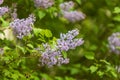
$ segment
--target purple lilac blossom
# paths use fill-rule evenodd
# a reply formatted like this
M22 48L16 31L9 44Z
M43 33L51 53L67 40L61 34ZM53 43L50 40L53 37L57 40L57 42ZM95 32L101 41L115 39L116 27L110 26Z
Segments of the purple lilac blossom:
M117 33L113 33L108 39L110 51L116 53L116 54L120 54L120 32L115 32Z
M5 0L0 0L0 6L4 1Z
M47 44L43 44L43 45L45 49L44 53L43 51L39 60L40 63L41 61L42 66L47 65L48 67L52 67L54 65L58 65L65 64L69 63L69 59L67 58L63 58L63 57L60 51L58 50L53 49L50 47L51 46Z
M74 2L72 1L68 1L70 2L65 2L60 4L60 6L59 6L62 11L70 11L70 8L71 10L74 6Z
M9 11L9 8L7 7L0 7L0 16L4 15L5 13Z
M35 7L39 8L40 7L44 8L48 8L52 6L54 4L54 0L34 0Z
M74 49L78 46L82 45L84 42L82 39L83 38L76 39L78 38L74 38L79 34L79 30L76 29L72 30L67 32L69 33L64 34L60 34L60 39L57 40L57 45L56 43L55 48L52 48L49 44L45 43L47 44L42 44L44 48L44 51L39 52L41 53L41 58L40 56L39 62L41 62L42 66L47 65L49 67L51 67L55 65L59 65L58 66L62 64L66 64L69 63L69 58L63 56L62 52L64 51L68 51L70 49ZM64 54L66 54L65 52Z
M57 40L57 44L59 49L62 51L68 51L70 49L74 49L78 46L82 45L84 42L82 39L83 38L76 39L78 38L74 38L79 34L79 30L75 29L76 30L68 31L68 33L64 34L61 33L60 37L61 38Z
M32 26L35 20L35 19L34 15L30 15L28 18L24 19L15 19L14 21L10 23L10 27L14 30L13 31L17 38L22 39L23 37L28 35L28 33L29 35L32 30Z
M76 11L69 11L71 12L64 11L63 13L63 17L68 20L68 21L73 22L79 21L85 18L85 16L82 12Z
M62 16L70 22L74 22L73 23L81 20L85 18L85 16L82 12L74 10L75 11L71 10L74 6L74 2L70 1L69 2L65 2L60 4L60 6L59 6L62 13Z

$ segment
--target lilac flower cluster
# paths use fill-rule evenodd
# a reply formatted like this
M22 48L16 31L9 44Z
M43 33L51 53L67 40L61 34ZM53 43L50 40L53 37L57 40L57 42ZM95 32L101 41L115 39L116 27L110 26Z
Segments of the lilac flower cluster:
M64 18L71 22L74 22L79 21L85 18L85 16L82 12L78 11L72 11L70 10L74 7L74 3L71 1L67 2L65 2L60 4L60 8L62 12Z
M84 19L85 17L83 13L78 11L72 11L68 12L63 12L64 19L65 17L68 21L73 22L74 22Z
M28 18L24 19L16 19L12 22L10 24L11 29L12 28L14 33L17 37L17 38L21 39L25 36L29 34L30 34L30 33L32 30L32 26L35 20L35 19L34 15L30 15Z
M74 2L70 1L69 2L65 2L60 4L60 9L64 11L68 11L74 7Z
M44 8L48 8L52 6L54 4L54 0L34 0L35 7L39 8L40 7Z
M68 51L70 49L74 49L78 46L82 45L84 42L81 37L80 39L74 38L79 34L79 30L75 29L76 30L68 31L69 32L65 34L61 34L60 37L61 38L57 40L57 44L59 49L62 51Z
M79 33L79 32L76 28L75 30L69 31L67 32L69 33L64 34L60 34L60 39L57 40L57 45L56 43L55 48L51 48L51 46L47 44L43 44L43 46L45 50L42 52L40 53L42 53L40 58L39 61L40 62L42 63L42 66L47 65L48 67L52 67L54 65L58 65L65 64L69 63L69 59L68 58L63 56L62 52L68 51L70 49L74 49L78 46L82 45L84 42L81 37L80 39L75 38Z
M5 13L9 11L9 8L7 7L0 7L0 16L4 15ZM0 0L0 6L2 4L4 0Z
M117 33L113 33L108 39L109 45L111 52L113 52L117 54L120 54L120 32L115 32Z
M63 57L60 51L55 49L53 49L49 46L51 45L45 44L43 44L45 49L44 53L43 51L39 60L40 63L41 61L42 65L42 66L47 65L48 67L52 67L54 65L58 65L65 64L69 63L69 59L67 58L63 58Z
M0 16L4 15L5 13L9 11L8 7L0 7Z

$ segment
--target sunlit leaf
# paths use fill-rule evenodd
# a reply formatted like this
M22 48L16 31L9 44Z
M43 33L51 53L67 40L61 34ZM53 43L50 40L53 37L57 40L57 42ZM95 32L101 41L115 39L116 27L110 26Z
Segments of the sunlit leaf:
M91 73L93 73L97 71L98 67L93 65L89 67L91 68L90 69Z
M52 35L51 31L46 29L45 32L45 36L49 38L50 37L52 37Z
M38 15L40 19L41 19L45 17L46 13L42 11L38 11Z
M114 9L114 13L120 13L120 7L115 7Z
M31 44L27 44L27 46L33 49L35 47Z
M94 58L94 53L92 52L87 52L83 55L88 59L93 60Z

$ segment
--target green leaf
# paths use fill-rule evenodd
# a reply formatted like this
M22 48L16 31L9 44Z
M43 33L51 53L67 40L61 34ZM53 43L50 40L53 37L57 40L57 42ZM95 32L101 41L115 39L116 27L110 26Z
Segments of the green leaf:
M19 48L25 55L25 49L22 47L17 45L16 47Z
M36 28L33 29L35 36L38 36L42 31L42 29Z
M74 64L73 66L77 68L80 68L81 66L81 64L77 63L79 64Z
M10 75L10 71L6 69L4 70L3 71L4 75L6 76Z
M100 71L98 71L97 73L101 78L104 74L104 72Z
M34 77L34 80L41 80L37 77Z
M49 38L50 37L52 37L52 35L51 31L46 29L45 32L45 36Z
M81 4L81 0L77 0L75 1L79 4Z
M35 47L31 44L27 44L28 47L33 49Z
M79 69L75 68L71 68L71 75L73 75L79 73Z
M92 52L86 52L84 56L88 59L93 60L94 58L94 53Z
M111 73L113 77L117 78L117 74L113 71L110 71L110 73Z
M44 39L40 38L36 40L40 41L45 42L46 42Z
M62 4L63 0L58 0L60 4L61 2Z
M110 65L110 63L105 60L100 60L100 62L102 62L108 65Z
M47 14L48 12L52 19L53 17L54 19L55 14L57 10L57 8L55 7L51 7L45 11L47 11Z
M62 54L64 58L67 58L67 53L64 51L62 51Z
M71 77L66 76L64 80L77 80Z
M113 20L120 22L120 15L118 15L114 17Z
M11 78L14 78L12 79L17 80L19 78L18 74L12 74Z
M89 49L94 51L95 50L97 49L97 46L93 45L91 45L91 47Z
M0 21L2 21L2 25L3 27L7 27L9 24L10 23L6 21L1 17L0 16Z
M42 79L49 80L54 80L52 79L51 78L49 75L45 74L41 74Z
M120 13L120 7L116 7L115 6L113 14L114 13Z
M19 64L23 61L21 59L17 61L17 66L19 66Z
M55 77L55 80L63 80L63 78L59 77Z
M4 51L9 50L10 50L10 48L6 46L4 47Z
M91 73L95 73L93 72L97 71L98 67L96 66L92 66L94 65L90 66L90 69Z
M38 17L41 19L45 17L46 13L42 11L38 11Z
M62 17L61 17L58 19L65 23L69 23L69 22L66 18Z

